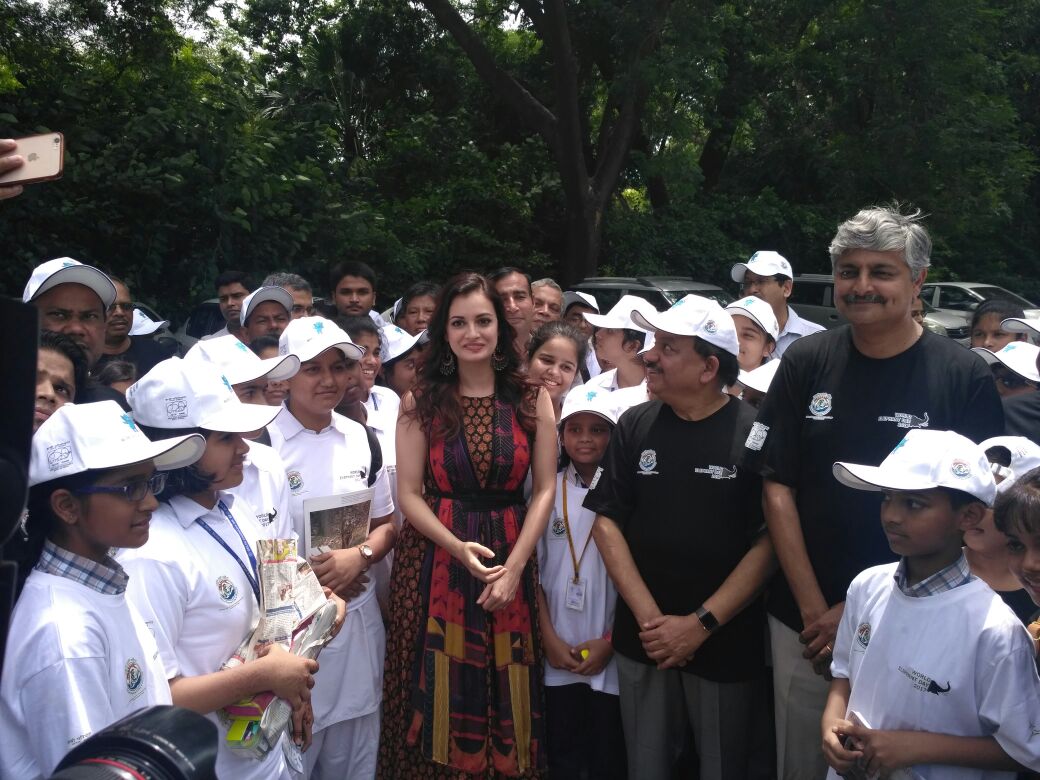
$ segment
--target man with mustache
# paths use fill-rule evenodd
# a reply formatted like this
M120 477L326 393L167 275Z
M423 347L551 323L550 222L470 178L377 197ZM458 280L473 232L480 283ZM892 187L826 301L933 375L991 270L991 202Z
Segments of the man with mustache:
M105 325L105 337L101 355L95 367L95 374L107 363L117 360L129 362L135 366L138 379L158 363L172 356L172 351L164 347L149 336L133 336L129 334L133 319L133 303L129 288L121 279L110 277L116 289L116 297L113 303L108 307Z
M826 700L831 653L848 586L860 571L895 559L877 522L881 499L877 494L849 489L830 477L833 462L879 463L911 428L953 430L977 442L1003 431L1003 415L994 383L983 361L951 340L925 330L911 316L912 303L925 282L932 244L918 213L907 215L885 208L867 208L840 225L829 249L833 266L835 306L849 324L796 340L785 354L745 445L744 465L762 474L765 517L781 568L770 587L768 605L774 676L778 778L824 778L827 768L821 753L821 716Z

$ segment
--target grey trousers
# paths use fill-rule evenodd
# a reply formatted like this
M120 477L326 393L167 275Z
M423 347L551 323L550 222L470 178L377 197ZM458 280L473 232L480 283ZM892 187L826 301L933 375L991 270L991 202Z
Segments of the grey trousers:
M628 757L629 777L641 780L671 780L673 764L684 746L688 727L692 731L699 760L701 780L744 780L748 775L756 687L763 684L761 680L732 683L717 683L674 669L663 671L616 654L622 720Z

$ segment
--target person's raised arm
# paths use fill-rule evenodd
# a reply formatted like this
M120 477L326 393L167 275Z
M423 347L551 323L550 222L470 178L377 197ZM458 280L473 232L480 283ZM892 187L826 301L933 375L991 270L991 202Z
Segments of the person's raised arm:
M415 400L413 394L407 393L402 400L396 435L398 496L402 511L407 521L420 533L448 552L457 559L476 577L486 583L494 581L504 573L504 566L485 567L481 562L481 558L489 559L494 557L494 552L479 543L460 540L448 528L443 525L427 504L422 494L425 466L429 444L415 410Z
M532 457L533 490L522 528L505 563L505 574L498 580L487 587L477 600L488 611L499 609L512 601L524 569L538 541L545 531L555 498L557 449L557 437L554 411L550 397L541 387L538 391L536 414L536 427Z

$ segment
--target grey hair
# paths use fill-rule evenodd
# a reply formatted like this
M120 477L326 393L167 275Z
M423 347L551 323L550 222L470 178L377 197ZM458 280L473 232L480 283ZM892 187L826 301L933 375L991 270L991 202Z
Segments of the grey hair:
M878 252L901 251L914 279L929 267L932 242L927 231L921 223L922 213L919 209L909 214L902 214L897 205L889 208L875 206L862 210L839 226L829 247L832 269L845 253L855 250L866 250Z
M547 286L555 290L562 296L563 294L563 290L557 282L551 278L546 277L532 282L531 287L532 289L538 287Z
M313 292L311 284L301 276L297 274L288 272L276 272L268 275L262 282L262 286L274 286L281 287L286 289L291 288L295 290L311 293Z

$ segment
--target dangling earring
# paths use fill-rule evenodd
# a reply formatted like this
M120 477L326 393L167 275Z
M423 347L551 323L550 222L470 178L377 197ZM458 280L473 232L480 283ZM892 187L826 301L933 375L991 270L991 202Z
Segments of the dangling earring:
M450 376L455 373L456 367L456 361L454 353L449 349L439 365L439 371L444 376Z
M496 348L492 356L492 366L494 371L501 371L507 367L507 358L496 346Z

